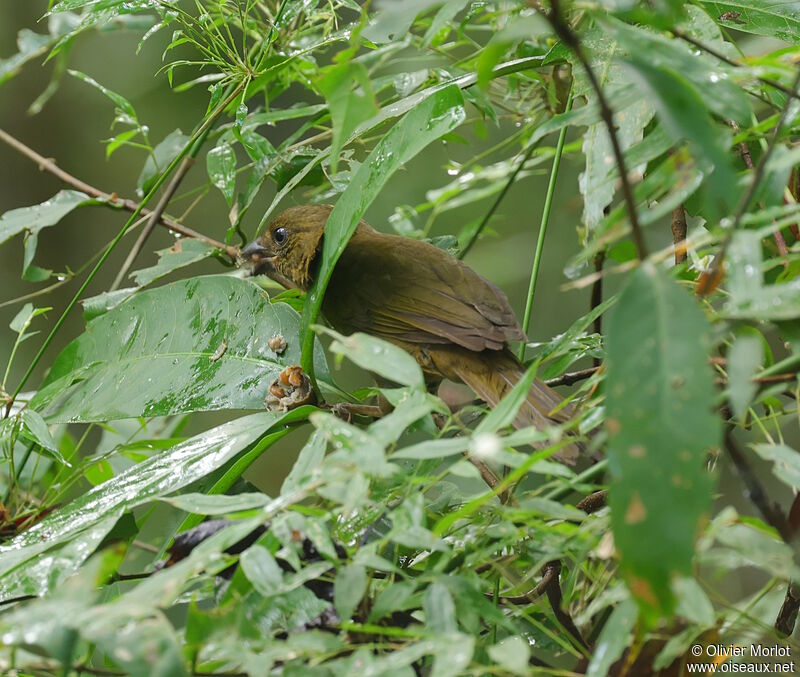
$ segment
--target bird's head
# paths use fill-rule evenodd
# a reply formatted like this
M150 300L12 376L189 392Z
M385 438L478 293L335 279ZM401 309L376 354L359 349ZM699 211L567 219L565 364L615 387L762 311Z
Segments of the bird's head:
M324 228L333 207L327 205L307 205L287 209L274 218L260 237L243 248L240 253L240 265L249 269L252 275L265 274L288 288L298 288L305 291L310 287L313 277L315 260L321 247Z

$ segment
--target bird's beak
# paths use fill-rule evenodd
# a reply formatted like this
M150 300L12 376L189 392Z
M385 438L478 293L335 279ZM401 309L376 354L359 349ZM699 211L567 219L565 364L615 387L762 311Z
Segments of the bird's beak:
M271 251L266 248L257 239L240 250L239 257L239 265L249 269L252 275L265 274L269 274L273 270L272 263L274 257Z

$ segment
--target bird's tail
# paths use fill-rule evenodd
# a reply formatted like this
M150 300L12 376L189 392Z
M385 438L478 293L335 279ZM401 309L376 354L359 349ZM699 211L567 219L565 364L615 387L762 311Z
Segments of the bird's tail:
M455 351L450 350L433 358L437 366L444 367L443 372L449 372L448 377L462 382L472 389L484 401L491 406L495 406L512 389L525 373L525 367L508 350L476 352L460 348ZM513 423L514 427L521 428L533 426L540 430L557 423L562 423L571 418L575 409L570 405L559 408L563 400L556 392L539 379L534 379L527 398L523 403ZM554 457L560 460L573 464L579 453L578 444L570 444L561 449Z

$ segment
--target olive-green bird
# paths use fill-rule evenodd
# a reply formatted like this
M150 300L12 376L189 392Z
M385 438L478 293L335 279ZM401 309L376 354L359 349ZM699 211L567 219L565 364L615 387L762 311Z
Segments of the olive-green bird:
M445 378L466 384L485 402L494 407L522 377L525 369L509 349L508 342L527 339L502 290L452 256L429 243L378 232L362 220L335 267L322 304L322 314L339 333L365 332L402 347L418 361L431 388ZM242 261L255 274L266 274L287 288L309 289L314 279L322 249L323 230L333 207L320 205L292 207L275 217L261 237L241 250ZM540 380L535 381L513 424L517 427L535 426L540 429L567 420L573 413L570 406L556 411L563 399ZM574 443L562 449L556 458L572 462L579 451Z

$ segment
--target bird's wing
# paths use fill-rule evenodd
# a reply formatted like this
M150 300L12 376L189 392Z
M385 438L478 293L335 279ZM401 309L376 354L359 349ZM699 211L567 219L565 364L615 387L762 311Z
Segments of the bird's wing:
M348 331L364 331L392 340L426 344L442 344L453 343L475 351L487 349L500 350L509 340L524 340L524 335L502 291L461 262L430 244L401 237L385 235L359 227L336 267L326 295L323 310L332 324Z

